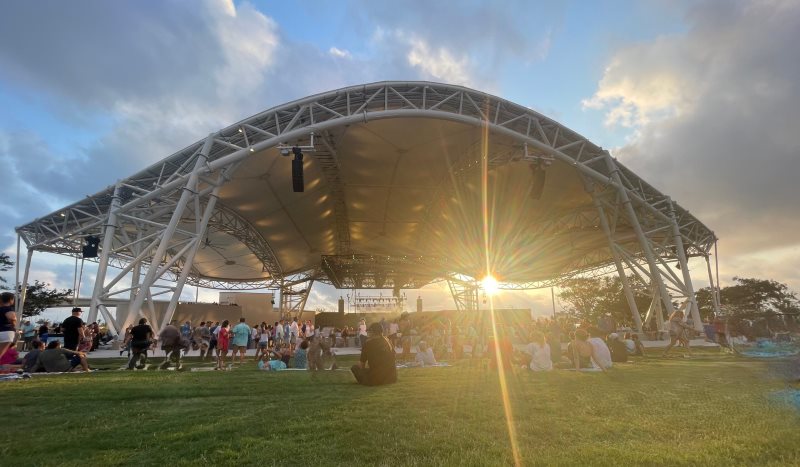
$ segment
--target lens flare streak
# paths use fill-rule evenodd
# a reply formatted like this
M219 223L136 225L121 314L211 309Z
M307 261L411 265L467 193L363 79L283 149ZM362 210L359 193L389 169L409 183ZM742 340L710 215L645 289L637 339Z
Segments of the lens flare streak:
M489 299L492 333L495 342L494 349L498 372L498 376L504 413L515 467L521 465L519 450L506 378L503 358L498 331L492 294L487 293ZM490 216L488 204L488 165L489 129L488 125L484 125L482 134L481 163L481 199L483 226L484 254L486 264L485 275L487 279L492 278L491 274L493 270L491 262L492 255L490 249L492 242L490 236L492 232L490 226L493 220Z

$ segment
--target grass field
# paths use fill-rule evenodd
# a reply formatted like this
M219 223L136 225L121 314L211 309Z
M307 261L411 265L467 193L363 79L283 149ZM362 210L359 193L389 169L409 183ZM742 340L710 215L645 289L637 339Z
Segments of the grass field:
M107 371L90 374L35 377L31 380L0 383L6 428L0 432L0 464L7 466L38 465L273 465L510 465L513 461L497 375L476 362L464 362L452 367L400 369L398 384L379 388L357 387L348 371L327 372L314 382L306 372L259 372L253 364L226 372ZM619 365L607 374L560 371L542 375L521 371L507 376L508 392L522 465L800 465L800 411L774 395L789 384L771 372L766 363L703 353L692 358L646 359ZM93 365L118 367L122 360L107 360Z

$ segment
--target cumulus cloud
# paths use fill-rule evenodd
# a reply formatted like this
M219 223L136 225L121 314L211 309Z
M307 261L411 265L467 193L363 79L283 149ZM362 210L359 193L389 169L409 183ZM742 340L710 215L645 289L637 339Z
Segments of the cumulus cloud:
M336 47L331 47L329 50L329 54L335 57L340 58L351 58L351 54L348 50L344 49L340 49Z
M776 266L782 259L766 254L764 250L797 247L800 224L800 187L795 178L800 171L800 144L796 137L800 119L800 61L794 60L800 28L800 3L788 1L742 1L705 3L689 11L686 17L689 28L685 34L661 37L652 42L623 48L613 57L594 95L584 105L605 109L608 124L629 125L636 129L633 139L615 153L621 160L694 213L718 234L728 258L739 256L729 264L741 268L729 274L747 275L747 270L763 270L763 261Z
M353 24L368 39L365 51L354 52L340 47L323 48L289 39L276 22L246 1L204 0L200 2L116 3L88 0L77 3L48 0L34 4L19 1L5 6L0 19L0 85L23 99L37 99L64 126L48 129L66 133L77 127L94 135L79 147L62 147L50 142L47 130L36 128L0 128L0 159L11 176L4 185L0 205L16 226L95 192L194 142L212 131L279 103L342 86L388 79L431 79L494 89L497 68L508 61L531 63L543 59L549 50L549 31L531 29L513 13L525 5L521 1L500 7L467 4L455 9L448 5L415 1L399 9L374 2L353 1L351 8L358 11ZM10 228L0 232L0 243L9 251L14 242ZM311 298L329 307L334 302L325 289ZM385 24L387 33L378 37L374 24ZM59 276L69 268L52 259ZM436 289L434 293L447 298L446 291Z

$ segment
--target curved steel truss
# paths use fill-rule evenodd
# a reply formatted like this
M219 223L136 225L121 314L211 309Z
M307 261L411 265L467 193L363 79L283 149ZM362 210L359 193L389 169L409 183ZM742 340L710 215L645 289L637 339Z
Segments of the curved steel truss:
M91 313L104 312L103 299L128 291L133 312L137 312L158 293L171 293L175 304L185 283L218 288L275 287L285 276L299 271L283 271L270 245L240 216L215 202L220 189L231 177L237 166L252 154L283 144L306 146L316 139L314 162L319 164L335 202L337 254L348 254L350 240L333 129L380 119L403 118L443 119L481 127L516 140L524 150L495 155L488 167L521 161L556 160L570 165L584 177L588 191L595 198L595 209L558 219L542 229L589 228L604 231L609 243L605 257L594 250L577 254L567 275L609 270L631 270L647 279L664 309L672 310L673 291L680 295L700 326L686 261L691 256L707 256L716 239L714 233L688 212L581 135L532 110L488 94L458 86L423 82L381 82L323 93L278 106L220 130L136 174L92 196L17 228L31 255L34 250L78 256L85 235L97 235L103 239ZM263 276L240 280L203 276L192 262L209 228L230 234L246 245L263 263ZM564 276L527 282L508 283L505 288L529 288L557 282ZM115 288L122 275L130 273L133 277L130 289ZM123 274L106 280L107 265L121 266ZM327 280L317 272L303 281ZM175 281L175 286L165 287L157 284L163 279ZM680 275L668 267L672 263L682 266ZM622 239L618 225L628 226Z

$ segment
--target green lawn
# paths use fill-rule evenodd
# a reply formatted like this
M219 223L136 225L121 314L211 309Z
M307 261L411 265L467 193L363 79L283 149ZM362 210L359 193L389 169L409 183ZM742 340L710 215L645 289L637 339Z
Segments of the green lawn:
M312 465L508 465L513 463L497 375L476 362L465 362L449 368L400 369L398 384L379 388L357 387L348 371L327 372L314 382L306 372L259 373L252 364L226 372L108 371L82 375L56 375L0 384L6 428L0 432L0 464L10 466L33 465L258 465L283 464ZM692 358L650 358L618 366L607 374L560 371L548 374L520 372L508 376L508 391L523 465L800 465L800 412L772 394L788 385L770 372L766 363L702 353ZM119 361L106 360L98 366L119 366Z

